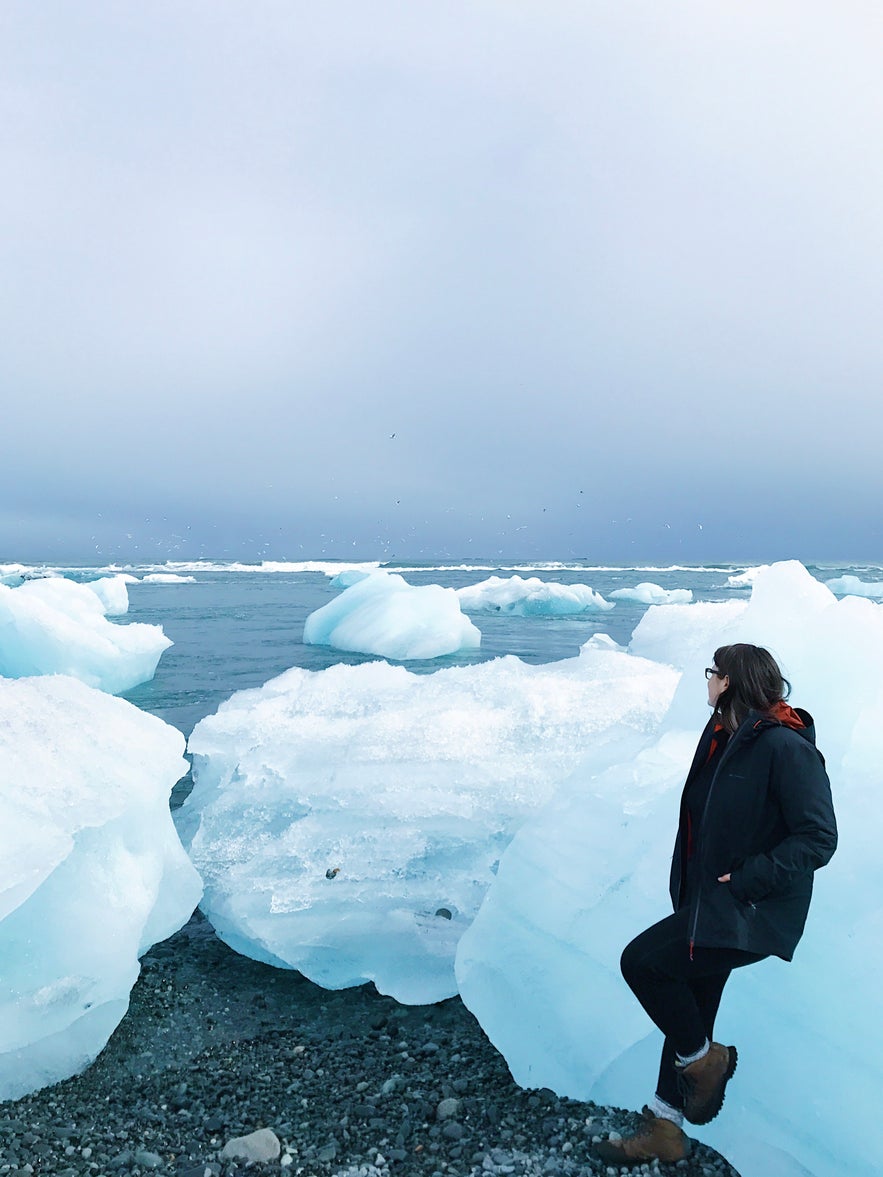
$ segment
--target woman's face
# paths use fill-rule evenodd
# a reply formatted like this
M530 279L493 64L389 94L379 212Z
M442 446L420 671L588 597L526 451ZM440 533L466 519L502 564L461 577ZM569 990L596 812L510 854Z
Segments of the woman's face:
M708 705L714 709L721 694L726 690L729 685L729 679L727 675L721 676L717 674L713 674L708 680Z

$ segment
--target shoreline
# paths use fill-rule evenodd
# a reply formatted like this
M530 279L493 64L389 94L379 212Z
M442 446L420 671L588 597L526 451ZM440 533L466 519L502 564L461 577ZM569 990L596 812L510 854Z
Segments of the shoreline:
M627 1131L638 1122L637 1113L558 1097L548 1090L523 1090L514 1083L504 1061L457 996L432 1006L403 1006L368 985L339 991L323 990L294 971L276 969L236 954L219 940L198 910L183 929L147 952L124 1019L98 1059L82 1074L14 1101L0 1103L0 1177L107 1177L154 1174L176 1177L232 1177L244 1173L283 1173L298 1177L491 1177L496 1173L527 1177L586 1177L609 1172L589 1151L592 1137ZM264 1163L222 1160L225 1143L261 1128L271 1129L281 1142L281 1157ZM694 1141L692 1158L673 1167L651 1163L648 1171L696 1177L740 1177L713 1149Z

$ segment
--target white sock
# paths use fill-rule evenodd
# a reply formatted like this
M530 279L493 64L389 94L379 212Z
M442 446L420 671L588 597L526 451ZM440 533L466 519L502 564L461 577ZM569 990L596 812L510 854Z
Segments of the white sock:
M685 1067L702 1058L709 1052L710 1044L707 1038L702 1048L693 1054L686 1056L682 1056L676 1053L676 1065L679 1067Z
M674 1123L678 1126L682 1126L684 1117L682 1111L673 1107L656 1095L655 1094L649 1105L650 1111L658 1118L662 1118L670 1121Z

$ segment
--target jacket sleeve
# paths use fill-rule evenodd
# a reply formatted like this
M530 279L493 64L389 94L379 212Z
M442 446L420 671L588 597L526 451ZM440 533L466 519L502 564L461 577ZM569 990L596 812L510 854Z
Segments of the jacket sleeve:
M762 899L768 894L785 889L795 877L809 874L829 862L837 846L837 831L829 781L822 758L813 745L799 736L789 737L788 742L776 750L771 769L770 786L779 804L788 835L769 851L748 857L732 874L731 885L737 898L750 902Z

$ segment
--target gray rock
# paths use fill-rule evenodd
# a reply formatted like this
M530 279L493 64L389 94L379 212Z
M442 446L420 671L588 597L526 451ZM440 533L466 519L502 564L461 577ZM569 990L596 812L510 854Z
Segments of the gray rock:
M136 1164L148 1169L157 1169L163 1165L163 1159L153 1151L139 1149L134 1152L134 1160Z
M239 1159L249 1161L263 1162L277 1159L281 1152L281 1144L273 1131L265 1127L245 1136L231 1139L224 1147L220 1154L222 1159Z
M436 1116L438 1120L450 1119L455 1117L459 1114L461 1100L452 1097L441 1100L436 1109Z

